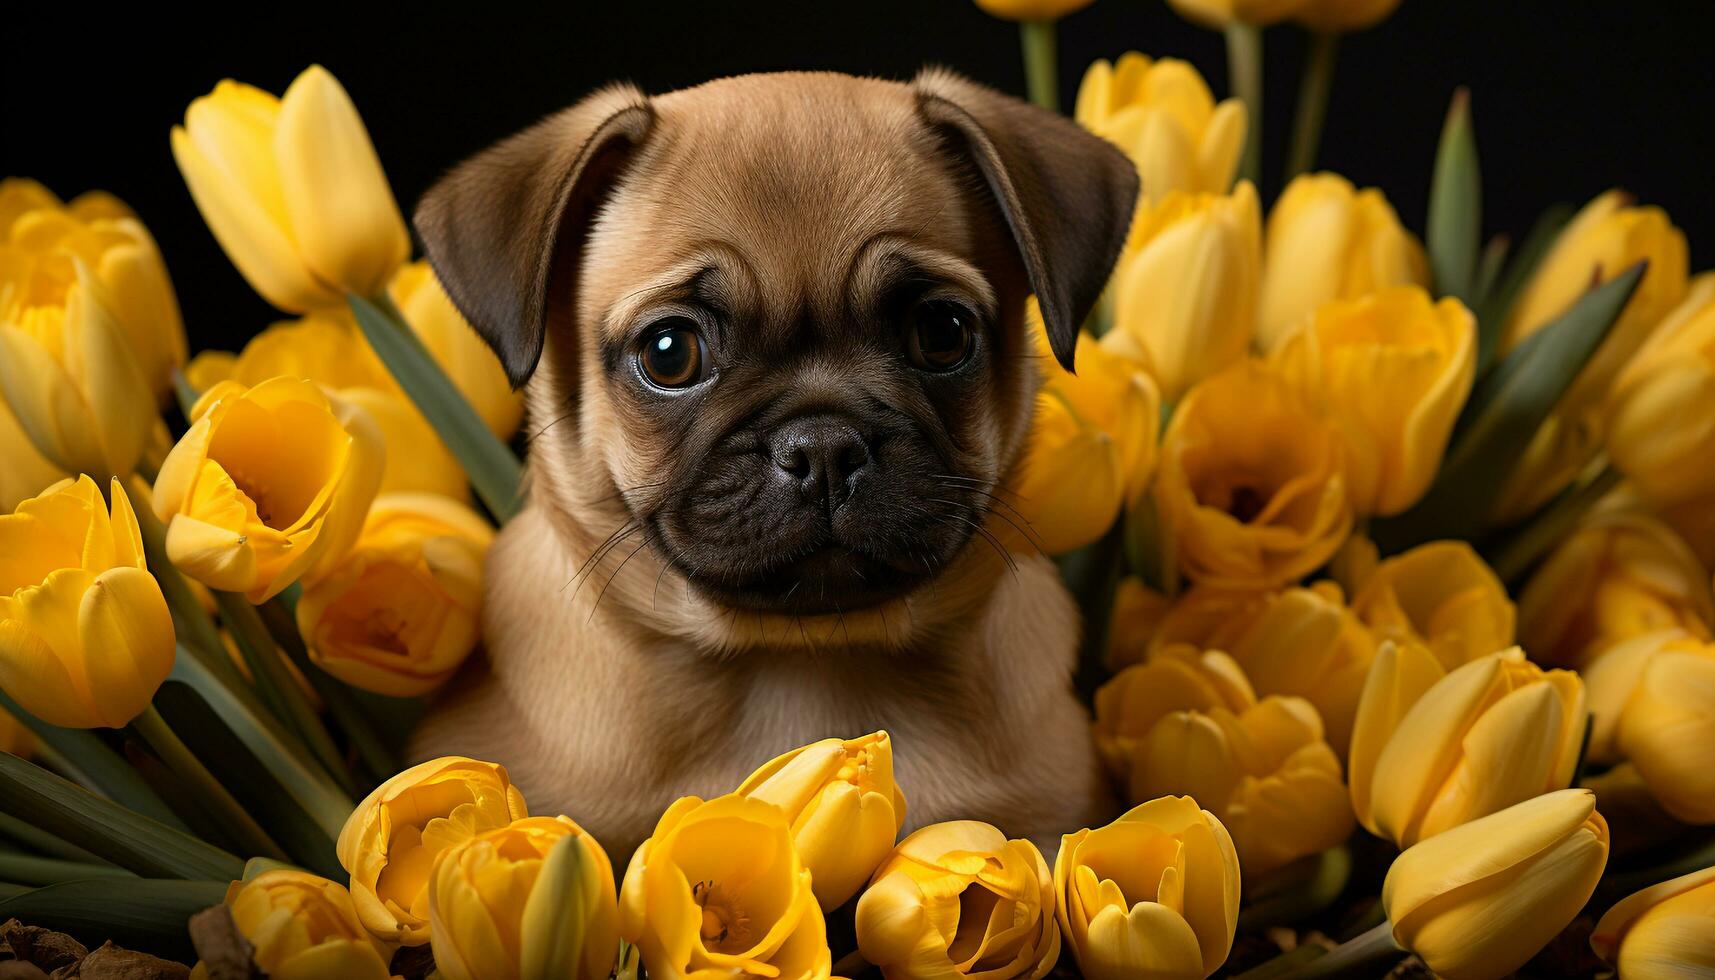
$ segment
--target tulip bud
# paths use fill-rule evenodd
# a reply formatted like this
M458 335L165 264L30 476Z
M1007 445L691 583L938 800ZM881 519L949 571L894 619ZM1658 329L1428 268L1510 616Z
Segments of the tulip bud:
M1429 286L1428 264L1422 246L1400 223L1397 215L1379 189L1358 190L1345 178L1329 172L1298 176L1284 190L1267 218L1265 248L1267 257L1262 276L1258 330L1259 347L1272 352L1325 304L1337 300L1356 300L1397 285Z
M1240 870L1233 844L1221 822L1188 797L1167 797L1139 805L1110 825L1065 836L1055 863L1057 911L1064 942L1071 947L1083 975L1094 980L1119 980L1141 976L1197 978L1210 975L1226 961L1235 934L1240 896Z
M1089 5L1093 0L975 0L977 6L992 16L1012 21L1049 21L1059 19Z
M497 356L456 308L425 260L403 265L388 290L413 331L496 437L505 442L517 432L523 414L522 394L514 391Z
M1706 462L1715 451L1715 427L1700 422L1715 416L1715 273L1706 273L1693 280L1685 300L1664 319L1621 372L1608 396L1607 450L1614 465L1642 495L1653 502L1669 503L1710 500L1715 494L1715 480Z
M0 469L0 512L10 513L22 501L69 477L68 473L43 456L22 427L0 391L0 458L6 462Z
M184 125L172 129L172 151L198 208L229 257L257 292L280 309L295 312L344 304L346 294L377 297L409 255L410 239L371 140L349 96L332 75L318 65L301 73L282 98L228 79L187 108Z
M173 371L186 362L186 341L178 305L159 250L150 234L128 207L110 195L90 191L65 205L36 182L9 177L0 186L0 252L6 255L4 277L15 283L10 310L0 305L0 321L18 322L23 305L63 305L66 293L77 284L76 266L81 261L103 285L110 310L129 352L157 398L170 395Z
M150 386L116 319L111 294L85 262L71 258L71 267L52 288L40 289L27 277L14 282L9 272L0 272L0 395L40 455L64 471L124 475L134 469L157 417Z
M1418 955L1432 971L1449 980L1478 980L1505 976L1522 966L1570 922L1593 893L1606 864L1610 834L1589 790L1567 789L1540 795L1431 837L1405 851L1394 862L1386 877L1382 898L1397 943Z
M735 793L777 805L787 814L800 858L812 874L814 892L824 912L841 906L864 884L893 847L906 816L906 799L894 781L891 741L885 731L850 740L826 739L785 753L756 770Z
M643 962L652 980L680 980L722 973L745 973L787 980L826 980L832 969L823 915L812 888L811 873L799 858L785 811L770 803L733 794L706 802L693 796L679 799L663 814L651 837L635 851L621 887L620 931L623 938L641 948Z
M381 476L385 451L373 421L356 408L330 398L310 382L280 376L250 388L229 381L205 392L191 412L192 426L165 459L153 490L156 515L168 526L167 553L178 568L211 588L247 593L252 602L261 603L311 571L344 555L356 538Z
M336 678L361 689L396 697L411 697L426 693L450 678L479 642L483 564L494 530L485 520L461 504L430 494L393 494L376 497L355 545L304 591L296 610L297 625L313 661Z
M1054 968L1062 945L1054 911L1055 881L1037 846L1026 840L1008 840L996 828L981 822L957 821L931 825L908 836L876 872L875 878L858 902L855 921L859 951L890 980L926 977L1030 978L1038 980Z
M1278 347L1271 361L1311 405L1338 420L1347 435L1347 480L1355 510L1364 515L1394 515L1418 502L1429 488L1475 376L1476 328L1474 317L1457 299L1447 298L1435 304L1420 286L1402 286L1383 290L1352 301L1332 301L1318 308L1307 324Z
M1156 504L1176 551L1178 568L1195 582L1228 589L1267 589L1298 580L1328 561L1351 530L1353 517L1345 487L1343 441L1333 424L1317 416L1278 375L1255 361L1245 361L1195 387L1177 409L1163 439L1154 491Z
M1246 871L1258 874L1337 844L1351 833L1353 818L1338 759L1324 740L1321 721L1311 703L1299 698L1268 697L1258 702L1235 662L1225 654L1177 646L1165 648L1145 664L1128 667L1097 692L1095 736L1099 753L1132 802L1181 792L1203 803L1228 827Z
M1600 764L1628 760L1664 811L1686 824L1715 824L1715 773L1708 764L1715 742L1715 643L1671 629L1640 636L1614 646L1595 660L1585 671L1594 718L1589 757Z
M1305 0L1290 14L1294 21L1314 31L1329 33L1341 33L1368 29L1390 16L1399 4L1400 0Z
M1170 193L1156 206L1141 205L1114 279L1115 325L1104 344L1132 347L1140 354L1168 403L1178 402L1194 384L1245 358L1255 332L1261 259L1260 215L1255 189L1249 182L1241 182L1231 195Z
M1236 24L1267 26L1287 17L1302 0L1169 0L1169 4L1185 19L1209 28L1220 30Z
M355 809L342 830L336 850L341 864L351 875L352 900L363 925L378 941L416 947L429 941L428 881L430 869L444 850L475 835L506 826L528 815L523 796L511 783L503 766L459 757L446 757L414 766L380 785Z
M1707 572L1692 551L1670 528L1640 508L1602 509L1585 516L1577 530L1567 537L1534 572L1519 598L1519 640L1540 662L1583 669L1614 645L1640 635L1673 628L1707 639L1715 625L1715 602Z
M78 728L124 727L148 707L175 660L175 633L168 607L157 582L148 572L135 513L117 478L110 485L111 508L89 476L78 476L19 504L14 513L0 517L0 686L34 717L53 725Z
M611 864L599 844L568 817L522 817L507 826L485 832L448 847L435 862L426 888L432 946L437 971L449 980L603 980L611 974L618 951L617 906Z
M1613 906L1598 922L1590 943L1595 952L1627 978L1686 977L1706 975L1715 965L1715 866L1667 881L1634 893Z
M390 951L364 931L354 912L352 899L343 886L307 872L288 870L266 871L246 881L232 881L224 901L240 934L252 944L251 962L272 980L321 980L334 976L356 980L388 980ZM199 963L192 980L208 980L207 967Z
M1405 847L1533 797L1570 785L1586 725L1585 690L1577 674L1562 670L1544 671L1525 660L1518 647L1477 659L1443 675L1439 661L1418 644L1386 645L1379 652L1359 704L1350 757L1351 799L1359 821L1372 832Z
M1116 672L1130 665L1143 662L1151 649L1158 628L1176 604L1163 594L1152 589L1137 576L1127 576L1118 583L1110 613L1104 662L1110 671Z
M1191 64L1174 58L1155 61L1136 51L1124 53L1115 63L1097 59L1086 71L1077 94L1075 117L1085 128L1122 148L1140 174L1142 199L1147 205L1160 204L1172 191L1225 195L1231 188L1247 129L1244 105L1234 97L1216 104L1206 83Z
M1392 640L1402 645L1421 644L1431 650L1447 670L1474 659L1506 648L1514 643L1516 612L1501 581L1468 544L1456 540L1426 543L1380 563L1352 602L1352 609L1379 640Z

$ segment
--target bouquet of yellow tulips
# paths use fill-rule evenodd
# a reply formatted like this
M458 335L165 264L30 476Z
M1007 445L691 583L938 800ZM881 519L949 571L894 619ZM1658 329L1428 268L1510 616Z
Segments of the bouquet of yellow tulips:
M229 80L189 106L170 146L203 219L254 290L286 315L234 352L189 352L165 257L134 212L102 191L64 200L29 178L0 181L0 976L486 978L1035 978L1372 977L1410 956L1446 978L1554 975L1690 976L1715 966L1715 340L1715 272L1690 278L1685 237L1663 211L1609 190L1576 211L1552 207L1518 245L1482 237L1480 178L1469 97L1457 92L1443 127L1421 241L1378 190L1312 170L1339 39L1387 17L1397 0L1169 0L1186 17L1226 32L1236 96L1218 102L1194 67L1133 52L1088 66L1072 112L1135 162L1143 189L1122 257L1077 346L1075 374L1042 351L1034 431L989 529L996 544L1055 556L1086 617L1079 683L1123 816L1053 841L1016 840L976 820L913 826L888 733L822 740L778 756L722 797L677 800L632 855L608 855L572 814L533 813L501 764L451 756L405 768L399 752L420 708L479 646L484 555L497 527L519 509L521 399L412 244L358 110L332 74L311 66L280 96ZM1259 196L1262 29L1284 20L1312 33L1282 193ZM1055 24L1091 0L976 0L1020 25L1032 99L1055 110Z

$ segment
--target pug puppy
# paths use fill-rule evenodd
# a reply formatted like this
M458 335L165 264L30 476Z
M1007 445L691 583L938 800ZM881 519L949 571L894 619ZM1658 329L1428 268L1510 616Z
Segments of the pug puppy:
M603 90L461 164L426 194L413 219L440 280L528 397L528 505L501 533L487 558L484 664L457 681L414 736L414 757L461 754L504 763L536 812L570 814L622 860L678 796L730 793L753 768L793 746L887 729L912 826L969 817L1045 843L1106 818L1112 804L1092 744L1088 715L1070 688L1080 621L1052 563L1029 548L1004 486L1026 443L1042 358L1025 320L1026 297L1036 295L1053 357L1070 369L1080 325L1101 292L1125 238L1138 189L1134 168L1121 153L1068 120L937 69L906 83L824 73L750 74L651 98L624 84Z

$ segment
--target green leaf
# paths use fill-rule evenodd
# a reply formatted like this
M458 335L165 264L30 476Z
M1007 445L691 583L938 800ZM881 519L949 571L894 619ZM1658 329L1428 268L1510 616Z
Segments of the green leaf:
M1573 210L1569 205L1557 204L1545 210L1535 223L1501 278L1489 289L1484 291L1481 306L1478 311L1479 343L1477 372L1480 377L1492 366L1500 339L1517 297L1572 217Z
M76 863L97 864L101 859L83 849L70 844L51 834L8 814L0 812L0 847L12 843L18 849L44 856L49 856Z
M242 860L187 834L110 802L15 756L0 753L0 810L35 826L52 828L55 835L121 867L147 877L165 877L204 880L229 880L242 873Z
M180 830L188 829L182 821L128 762L91 731L58 727L40 722L0 690L0 707L24 724L43 742L59 753L87 780L90 788L125 807Z
M1481 178L1475 138L1470 115L1468 90L1461 88L1455 92L1442 130L1431 187L1426 234L1426 244L1437 295L1451 295L1474 307L1478 253L1481 246Z
M1533 437L1610 330L1644 273L1642 262L1586 294L1570 310L1519 345L1476 385L1456 428L1450 448L1426 497L1403 515L1372 525L1372 536L1387 554L1433 538L1475 539L1485 529L1496 500Z
M64 881L103 877L135 878L131 872L109 865L83 863L0 850L0 880L35 886L46 885Z
M498 521L504 522L516 513L520 505L521 466L515 453L495 437L388 300L382 298L385 307L356 295L348 298L360 326L375 351L463 467L479 497Z
M186 924L193 913L223 902L228 885L227 881L138 879L117 883L110 877L65 882L29 890L0 901L0 922L15 917L30 924L66 932L93 949L106 941L180 962L192 962L195 958Z

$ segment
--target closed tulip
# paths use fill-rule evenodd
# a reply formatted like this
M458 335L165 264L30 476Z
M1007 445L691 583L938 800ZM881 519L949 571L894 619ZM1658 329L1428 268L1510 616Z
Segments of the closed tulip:
M1109 616L1104 662L1110 671L1117 671L1129 665L1142 662L1148 656L1160 621L1172 606L1173 600L1151 588L1139 576L1126 576L1117 585Z
M1094 0L976 0L977 6L991 15L1003 19L1018 21L1041 21L1056 20L1087 6Z
M114 298L89 265L76 258L65 260L73 267L49 289L39 289L27 267L24 278L13 278L6 255L0 253L0 397L7 401L17 422L41 456L65 471L125 476L135 467L157 418L153 393L114 313Z
M1312 30L1328 33L1342 33L1368 29L1390 16L1399 5L1400 0L1305 0L1291 14L1294 21Z
M1427 493L1476 374L1476 322L1470 311L1453 297L1434 302L1420 286L1400 286L1348 301L1335 300L1319 307L1308 322L1276 349L1273 362L1310 403L1334 417L1347 435L1347 478L1353 505L1359 514L1389 516L1407 510Z
M607 980L618 954L617 905L611 864L599 844L568 817L526 817L448 847L434 863L427 890L435 969L448 980Z
M1715 452L1715 273L1706 273L1693 280L1685 300L1664 319L1618 377L1608 397L1607 451L1612 462L1647 500L1665 503L1715 500L1715 478L1706 462Z
M1575 531L1564 540L1535 571L1519 597L1519 640L1539 662L1583 669L1610 647L1631 638L1664 629L1678 629L1707 639L1715 625L1715 602L1707 571L1685 543L1664 523L1639 508L1602 508L1586 516Z
M522 794L510 783L505 767L466 758L446 757L414 766L379 785L353 812L341 832L336 851L342 865L351 875L352 900L364 928L380 942L419 947L430 940L428 887L433 866L443 851L476 835L507 826L529 815Z
M1715 973L1715 866L1672 879L1634 893L1613 906L1600 919L1590 940L1593 950L1629 980L1651 980L1705 976Z
M1480 658L1447 673L1423 646L1389 644L1381 648L1361 698L1351 746L1349 776L1352 802L1359 821L1372 832L1405 847L1540 794L1567 787L1572 779L1587 722L1584 682L1572 671L1540 669L1526 660L1518 647Z
M1401 225L1396 212L1378 188L1356 189L1346 178L1330 172L1300 175L1289 184L1268 215L1258 325L1258 344L1265 352L1274 350L1326 303L1337 300L1356 300L1397 285L1428 286L1428 261L1419 241Z
M29 285L14 292L10 306L50 304L77 285L76 262L83 262L105 288L111 311L130 352L157 398L170 395L173 371L184 364L187 352L181 314L162 258L153 238L131 210L111 195L90 191L65 205L34 181L8 177L0 184L0 250L10 271L4 277ZM0 309L0 322L16 319Z
M1065 836L1055 863L1057 912L1065 945L1069 945L1084 976L1096 980L1126 980L1140 976L1194 980L1211 974L1227 960L1235 933L1240 897L1240 870L1233 844L1221 822L1189 797L1168 797L1139 805L1110 825Z
M0 391L0 457L5 463L0 469L0 512L10 513L22 501L34 496L70 475L41 454L12 412Z
M737 794L775 804L787 813L800 859L812 873L814 893L825 912L843 905L864 883L893 848L906 816L906 799L894 781L892 747L887 732L877 732L854 740L827 739L787 752L759 768L738 787Z
M1158 384L1164 401L1176 404L1194 384L1245 358L1255 332L1261 260L1260 216L1255 188L1243 181L1230 195L1170 193L1158 205L1140 207L1114 278L1114 328L1103 341L1108 347L1137 353Z
M35 744L34 734L16 718L4 710L0 708L0 751L28 759L33 752Z
M410 244L405 225L370 138L349 96L332 75L318 64L299 74L281 99L255 87L226 79L187 108L184 124L171 131L174 158L205 221L240 272L266 300L291 313L344 304L346 294L377 297L408 256Z
M457 310L426 261L418 261L402 266L388 290L413 331L496 437L504 441L515 435L523 415L522 394L514 391L496 355Z
M278 870L264 872L247 881L234 881L224 899L239 932L250 942L252 963L274 980L324 980L329 977L353 980L385 980L391 975L389 950L366 933L358 921L350 895L342 885L302 871ZM192 973L193 980L208 980L210 973L201 962Z
M1169 4L1183 17L1210 29L1224 29L1235 24L1265 26L1275 23L1288 16L1306 0L1169 0Z
M1217 104L1204 80L1189 63L1176 59L1153 60L1136 51L1125 53L1113 63L1097 59L1086 71L1077 94L1075 117L1085 128L1117 145L1128 155L1140 174L1143 201L1158 205L1171 191L1225 195L1231 188L1246 133L1246 115L1243 103L1232 97Z
M373 421L356 408L331 398L313 383L281 376L250 387L227 381L205 392L191 411L192 426L167 455L154 487L155 514L168 526L167 553L179 569L211 588L246 593L253 602L262 603L325 562L337 560L355 542L381 477L385 449Z
M1682 823L1715 824L1715 774L1707 763L1715 749L1715 644L1671 628L1622 642L1600 656L1585 672L1594 719L1589 755L1595 762L1629 761L1662 809Z
M1232 589L1269 589L1300 579L1328 561L1351 531L1353 516L1345 485L1343 438L1330 422L1316 415L1279 375L1254 361L1243 362L1197 386L1177 409L1163 439L1154 491L1156 505L1171 537L1180 571L1197 583Z
M1589 790L1568 789L1541 795L1429 838L1405 851L1392 863L1381 896L1396 942L1418 955L1435 974L1453 980L1493 980L1520 968L1570 922L1592 895L1605 867L1609 849L1609 830Z
M708 801L686 796L667 809L650 838L634 852L620 891L620 936L640 948L649 977L674 980L692 977L751 974L787 980L827 980L832 969L823 916L812 887L811 874L798 857L786 812L771 803L734 794Z
M376 497L354 547L305 589L296 609L297 625L313 661L333 676L363 690L396 697L411 697L427 693L450 678L479 642L484 557L494 535L494 528L467 506L430 494L389 494Z
M1421 545L1380 563L1352 602L1352 608L1378 640L1392 640L1403 645L1421 644L1432 652L1448 671L1473 659L1504 649L1514 644L1517 613L1500 580L1467 543L1456 541L1437 541Z
M147 569L136 515L117 478L110 485L110 506L89 476L78 476L19 504L14 513L0 517L0 638L0 688L33 716L50 724L72 728L124 727L147 708L175 661L175 635L171 616L160 588Z
M1353 819L1337 756L1324 740L1321 720L1308 701L1291 697L1255 698L1237 665L1226 654L1169 646L1148 663L1127 668L1096 693L1096 747L1132 802L1178 793L1189 795L1216 815L1229 830L1244 868L1254 875L1337 844L1351 833Z
M855 921L859 951L890 980L925 980L929 978L978 977L988 980L1040 979L1054 969L1062 946L1055 916L1055 881L1037 846L1026 840L1009 840L993 826L971 820L934 824L909 835L880 867L857 905Z

